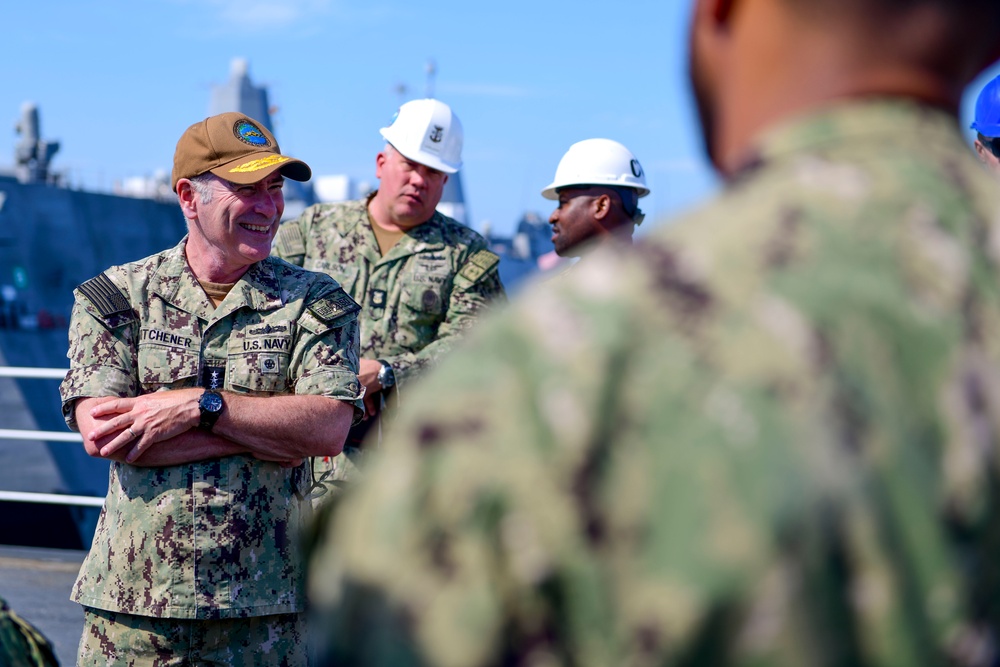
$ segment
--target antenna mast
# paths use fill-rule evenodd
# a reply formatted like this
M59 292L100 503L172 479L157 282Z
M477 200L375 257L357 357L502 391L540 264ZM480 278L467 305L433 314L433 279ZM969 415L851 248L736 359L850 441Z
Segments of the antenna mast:
M428 59L426 66L427 83L426 94L426 98L430 99L434 99L434 87L436 72L436 62L432 59Z

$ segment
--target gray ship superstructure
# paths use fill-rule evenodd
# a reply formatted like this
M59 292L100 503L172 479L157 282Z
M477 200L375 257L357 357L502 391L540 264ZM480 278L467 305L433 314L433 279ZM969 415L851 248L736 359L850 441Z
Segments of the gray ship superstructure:
M42 138L39 111L33 104L22 106L13 170L0 173L0 365L52 368L67 368L68 326L74 287L112 265L136 260L176 244L185 233L185 223L175 198L132 197L67 188L50 166L60 144ZM107 490L108 463L89 457L77 443L2 440L0 444L0 490L63 493L102 496ZM61 415L57 380L0 380L0 428L67 431ZM29 505L4 503L0 507L0 543L20 540L37 527L37 515ZM89 544L96 510L73 508L73 514L80 544ZM72 536L52 537L61 544Z

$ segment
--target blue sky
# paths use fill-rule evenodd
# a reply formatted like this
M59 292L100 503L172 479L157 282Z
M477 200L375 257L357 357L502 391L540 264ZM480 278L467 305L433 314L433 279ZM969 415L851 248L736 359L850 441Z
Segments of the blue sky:
M409 89L405 99L424 96L426 61L437 62L435 96L451 104L466 130L463 176L472 227L488 219L497 231L509 231L526 209L548 215L552 206L538 193L551 179L559 158L575 140L604 136L625 143L643 162L653 193L642 203L653 225L710 193L717 184L703 157L686 80L687 0L642 0L618 3L509 0L493 3L469 1L331 0L204 0L80 1L50 0L5 6L5 37L0 42L0 57L6 65L0 96L0 129L0 166L11 164L16 135L12 132L22 101L39 103L45 137L62 141L54 164L73 183L107 191L119 179L169 169L175 142L185 127L207 115L210 86L226 81L233 57L247 58L252 79L269 86L277 135L284 152L306 160L317 174L348 174L359 180L373 180L375 155L382 145L378 132L403 100L396 90L401 83Z

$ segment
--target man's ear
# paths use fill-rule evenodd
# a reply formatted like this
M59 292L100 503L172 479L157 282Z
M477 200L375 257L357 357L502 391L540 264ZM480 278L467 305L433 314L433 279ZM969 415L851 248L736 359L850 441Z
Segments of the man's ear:
M186 219L193 219L197 217L197 209L200 199L190 180L185 178L180 178L177 183L177 194L180 206Z
M611 206L611 199L609 195L605 194L602 194L592 200L592 214L595 220L602 220L610 214Z
M978 159L984 164L989 165L989 158L988 156L992 154L987 147L982 144L982 142L977 139L974 144Z

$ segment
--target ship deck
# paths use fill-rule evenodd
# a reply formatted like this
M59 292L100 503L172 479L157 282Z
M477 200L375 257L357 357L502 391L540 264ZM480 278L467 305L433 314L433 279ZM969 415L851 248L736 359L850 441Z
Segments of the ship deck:
M68 667L76 664L76 655L83 625L83 607L69 600L72 586L85 555L85 551L71 550L0 546L0 594L19 615L30 622L44 634L54 646L60 665Z

